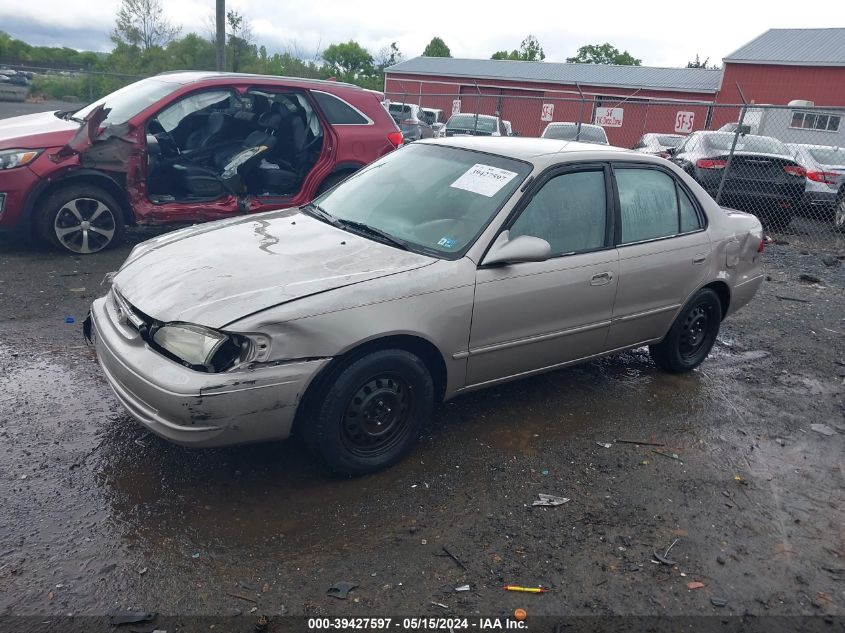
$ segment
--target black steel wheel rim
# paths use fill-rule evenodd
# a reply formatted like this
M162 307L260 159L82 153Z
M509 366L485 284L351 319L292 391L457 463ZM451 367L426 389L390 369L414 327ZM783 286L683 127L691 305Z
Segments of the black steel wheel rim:
M680 353L682 358L686 360L694 359L700 352L705 344L711 327L712 317L712 308L705 304L699 304L690 309L687 313L682 326L679 344Z
M388 452L403 440L408 434L414 409L414 396L412 388L402 377L394 374L383 374L369 379L360 386L350 399L343 415L341 433L343 443L351 453L364 457L376 457Z

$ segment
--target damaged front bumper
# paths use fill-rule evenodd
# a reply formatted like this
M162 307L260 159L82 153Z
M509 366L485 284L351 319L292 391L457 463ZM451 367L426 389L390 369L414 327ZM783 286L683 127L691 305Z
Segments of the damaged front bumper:
M168 359L149 347L133 327L121 322L111 295L94 301L90 315L90 334L95 342L97 357L107 380L118 398L135 419L154 433L177 444L198 447L213 447L283 439L290 435L298 403L311 380L330 359L322 359L285 363L222 373L202 373L184 367Z

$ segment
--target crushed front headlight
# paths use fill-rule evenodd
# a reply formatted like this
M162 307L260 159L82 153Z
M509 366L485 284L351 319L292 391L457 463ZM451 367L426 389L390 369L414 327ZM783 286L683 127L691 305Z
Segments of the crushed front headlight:
M12 169L26 165L33 161L43 150L39 149L34 150L30 149L13 149L9 150L0 150L0 170Z
M243 337L218 331L201 326L183 323L174 323L151 329L150 341L164 353L186 366L199 371L214 372L226 371L247 358L251 347L249 340Z

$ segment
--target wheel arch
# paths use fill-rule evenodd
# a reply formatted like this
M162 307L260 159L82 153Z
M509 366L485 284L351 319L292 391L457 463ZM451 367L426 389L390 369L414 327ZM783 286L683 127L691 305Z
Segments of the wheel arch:
M67 173L58 178L44 181L43 185L33 192L28 200L25 210L25 220L28 226L28 230L32 233L35 227L35 214L39 205L51 195L62 188L71 185L87 184L99 187L105 190L117 200L121 207L125 222L130 225L135 223L134 214L124 185L109 175L99 171L90 169L79 169Z
M359 344L332 359L312 380L301 397L293 427L295 431L306 413L314 396L328 383L335 379L340 371L358 359L373 352L388 349L398 349L412 353L421 359L430 373L434 384L435 402L443 401L448 378L446 362L438 349L433 343L420 336L409 334L395 334L372 339Z
M730 304L731 296L730 287L724 281L716 280L702 287L713 290L717 295L719 299L721 308L721 320L724 320L728 313Z

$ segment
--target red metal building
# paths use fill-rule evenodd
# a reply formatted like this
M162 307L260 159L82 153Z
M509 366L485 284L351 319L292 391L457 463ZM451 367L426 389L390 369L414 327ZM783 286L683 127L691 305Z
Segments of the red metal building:
M386 69L385 95L393 101L404 101L443 110L448 118L456 101L461 112L498 113L503 119L511 121L514 131L525 136L539 136L548 121L542 118L544 104L554 104L551 120L593 122L600 108L621 107L625 111L622 127L606 128L610 143L630 148L644 132L676 132L679 112L693 112L693 126L683 132L714 128L737 119L738 109L721 105L742 103L736 87L737 82L750 103L785 104L794 99L805 99L824 106L845 106L845 29L773 29L763 34L724 59L724 70L645 67L417 57ZM588 100L585 105L579 101L581 94Z

